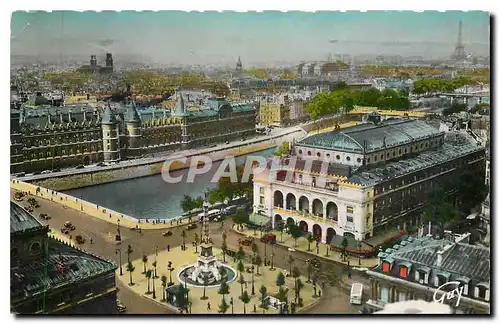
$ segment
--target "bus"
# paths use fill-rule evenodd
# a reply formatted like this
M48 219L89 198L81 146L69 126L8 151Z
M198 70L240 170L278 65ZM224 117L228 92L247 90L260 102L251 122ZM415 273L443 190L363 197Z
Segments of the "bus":
M214 209L209 211L208 211L207 215L209 220L210 220L219 216L223 213L222 212L220 209ZM201 222L203 218L204 214L205 213L199 213L198 216L198 221Z
M353 283L351 287L350 298L350 303L353 304L360 305L362 304L363 286L361 283Z

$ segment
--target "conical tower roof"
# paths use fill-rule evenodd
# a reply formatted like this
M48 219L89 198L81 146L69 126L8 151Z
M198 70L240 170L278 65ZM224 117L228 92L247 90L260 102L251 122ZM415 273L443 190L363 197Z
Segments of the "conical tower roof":
M125 116L125 122L130 123L136 122L140 122L141 120L137 111L135 101L132 101L132 103L127 109Z
M187 111L186 110L184 100L182 94L179 92L177 101L173 115L173 116L180 117L184 117L188 115Z
M113 125L118 123L115 114L108 103L107 107L105 109L102 117L101 124L108 125Z

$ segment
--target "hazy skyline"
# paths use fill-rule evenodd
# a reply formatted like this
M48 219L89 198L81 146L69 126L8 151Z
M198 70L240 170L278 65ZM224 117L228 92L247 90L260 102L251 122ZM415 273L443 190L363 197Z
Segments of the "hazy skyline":
M241 13L233 12L184 12L180 11L140 12L127 11L117 12L16 12L12 14L11 29L11 55L32 55L42 57L59 55L65 59L76 55L85 57L95 53L100 56L107 51L112 52L117 62L121 55L139 57L148 63L201 64L213 63L220 64L233 64L240 55L244 65L259 62L323 60L330 54L375 55L420 55L426 57L449 57L453 51L458 38L458 22L463 21L463 42L468 53L480 55L489 55L489 13L474 11L470 12L454 11L442 12L430 11L419 13L409 11L335 12L290 12L286 13L269 11ZM328 42L335 39L336 43Z

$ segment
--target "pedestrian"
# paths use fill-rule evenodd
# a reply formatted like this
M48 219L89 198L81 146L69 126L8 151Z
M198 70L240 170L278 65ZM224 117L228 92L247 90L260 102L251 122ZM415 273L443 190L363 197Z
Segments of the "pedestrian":
M170 252L170 245L167 245L167 251Z
M257 311L255 303L254 306L254 313L258 312Z
M352 275L350 271L349 271L348 275L348 279L351 279Z
M350 266L350 262L351 261L347 260L347 265Z
M93 244L93 240L94 239L90 238L90 244Z
M318 291L318 296L321 297L321 290Z
M211 310L211 306L209 301L207 304L207 310Z

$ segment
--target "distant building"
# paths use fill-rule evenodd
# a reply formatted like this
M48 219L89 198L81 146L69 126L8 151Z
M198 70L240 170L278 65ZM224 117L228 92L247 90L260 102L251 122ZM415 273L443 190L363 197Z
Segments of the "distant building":
M152 108L139 110L134 103L122 108L113 109L108 104L102 113L89 106L43 107L35 109L23 109L11 111L11 124L16 126L11 130L11 173L49 170L101 162L114 162L125 159L136 158L148 154L184 148L200 147L214 143L246 138L255 134L256 115L254 105L250 103L230 103L222 98L212 98L207 101L207 106L189 111L180 92L173 110Z
M459 236L448 234L447 238L437 239L427 236L416 238L410 237L398 244L379 253L379 264L373 269L366 271L371 281L371 297L365 306L372 311L382 310L386 304L391 303L410 300L417 300L434 301L434 293L439 300L444 293L443 302L449 305L455 314L490 314L490 250L484 247L467 244L469 233ZM453 298L447 299L447 292L456 288L463 289L458 306L456 292Z
M272 96L266 97L260 102L259 109L259 124L267 126L283 126L289 123L290 117L290 103L287 95L280 95L276 96Z
M11 285L10 289L11 311L17 314L86 314L93 315L117 313L115 275L116 265L112 263L56 240L48 236L49 229L21 207L11 201L10 220L10 258L11 262L10 277Z
M78 70L81 72L88 73L99 73L104 74L113 73L113 60L112 53L106 53L105 63L104 67L97 64L97 60L96 55L91 55L90 61L90 65L85 65L81 66Z

